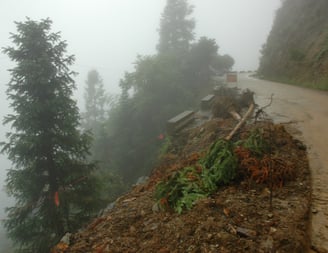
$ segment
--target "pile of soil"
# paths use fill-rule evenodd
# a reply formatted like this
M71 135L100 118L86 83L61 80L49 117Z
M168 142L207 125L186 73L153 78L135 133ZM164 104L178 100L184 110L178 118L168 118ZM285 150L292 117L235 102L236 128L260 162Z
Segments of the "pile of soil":
M274 139L272 143L275 155L292 165L295 171L292 180L286 180L281 187L275 187L272 192L272 208L270 208L270 187L266 184L259 184L250 178L244 176L228 185L222 187L214 194L207 198L199 200L191 210L178 214L171 210L160 210L154 198L154 192L157 183L165 179L175 171L187 164L195 162L210 145L220 137L225 136L235 124L233 120L224 120L214 119L200 126L181 133L178 138L173 140L168 154L162 158L160 163L146 182L136 186L127 194L119 198L112 209L107 211L82 230L70 236L70 240L57 245L53 252L78 253L93 252L98 253L113 252L159 252L163 253L176 252L197 252L201 253L220 252L307 252L309 239L308 231L310 200L310 176L307 158L306 149L300 142L287 133L283 125L275 125L269 122L252 123L244 127L234 139L242 139L254 128L270 130Z

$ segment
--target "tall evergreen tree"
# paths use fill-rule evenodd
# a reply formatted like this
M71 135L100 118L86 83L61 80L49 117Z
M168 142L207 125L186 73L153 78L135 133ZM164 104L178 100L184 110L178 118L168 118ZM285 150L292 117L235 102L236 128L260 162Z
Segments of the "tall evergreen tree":
M191 45L190 53L188 55L187 67L186 76L189 80L188 85L192 88L198 88L203 86L209 83L211 75L212 74L210 68L213 63L214 59L218 56L218 48L219 48L214 39L210 39L206 37L201 37L198 42Z
M17 28L17 33L10 36L15 46L2 49L17 65L11 69L11 79L8 85L7 95L11 102L10 106L15 112L5 118L4 123L11 123L12 132L7 134L8 141L2 144L2 153L6 153L13 164L7 175L7 190L16 200L15 206L8 208L8 219L4 222L9 235L18 245L17 252L45 253L68 231L73 231L80 226L82 221L86 221L94 210L97 199L93 197L95 183L90 176L96 165L87 161L91 139L89 135L79 132L79 113L76 103L71 97L75 86L72 78L73 72L69 70L69 66L74 62L74 57L66 54L67 43L61 40L60 34L51 32L51 20L47 19L38 22L28 19L24 22L16 22Z
M193 31L195 26L195 21L189 17L193 11L193 7L188 4L187 0L167 0L167 2L161 17L159 33L160 37L159 43L157 47L159 53L168 53L166 52L179 53L188 51L190 46L190 42L194 39L194 35Z
M88 74L86 83L86 87L84 96L85 100L85 108L86 110L84 114L84 127L87 129L91 129L96 130L97 126L105 120L105 107L108 99L105 92L102 79L100 75L97 70L91 70Z
M88 72L84 96L85 102L85 111L83 114L82 125L84 129L92 132L93 136L93 140L91 149L91 159L97 160L99 169L93 174L101 188L101 191L98 196L104 203L108 203L114 201L122 192L126 190L121 178L110 163L111 158L109 154L110 146L105 127L105 123L108 118L109 108L107 108L110 102L113 103L115 99L107 95L104 87L102 78L97 70L92 70Z

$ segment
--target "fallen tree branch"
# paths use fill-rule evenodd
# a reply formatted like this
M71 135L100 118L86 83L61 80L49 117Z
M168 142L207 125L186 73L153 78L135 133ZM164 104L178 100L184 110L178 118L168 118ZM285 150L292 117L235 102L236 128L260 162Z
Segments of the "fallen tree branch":
M255 114L255 122L257 121L258 117L262 114L264 114L264 109L270 106L271 106L272 102L273 102L273 98L274 94L272 93L271 95L269 104L268 104L264 106L259 109L258 110Z
M232 110L228 112L230 113L229 114L236 120L240 121L241 119L241 117L236 111Z
M255 106L253 102L249 107L243 118L241 120L229 134L225 139L226 140L231 140L231 139L233 136L242 126L250 116L253 113Z

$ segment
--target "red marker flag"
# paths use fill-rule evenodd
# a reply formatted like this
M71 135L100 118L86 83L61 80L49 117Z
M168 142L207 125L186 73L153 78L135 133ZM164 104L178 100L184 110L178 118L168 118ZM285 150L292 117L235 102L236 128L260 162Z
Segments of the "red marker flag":
M158 137L159 140L163 140L165 136L163 135L165 134L160 134Z
M57 207L60 205L58 204L60 204L58 191L56 191L54 195L54 202Z

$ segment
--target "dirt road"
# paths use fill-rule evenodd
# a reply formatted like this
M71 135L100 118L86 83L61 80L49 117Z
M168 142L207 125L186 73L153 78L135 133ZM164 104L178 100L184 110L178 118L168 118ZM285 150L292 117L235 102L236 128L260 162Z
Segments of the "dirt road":
M248 88L256 93L256 102L261 106L268 104L270 101L271 94L274 94L272 105L265 110L276 122L285 122L293 125L296 129L300 130L297 137L303 141L308 147L312 181L312 204L311 235L313 248L320 252L328 252L328 130L328 92L318 91L277 83L255 79L244 74L240 74L237 86L243 89Z

